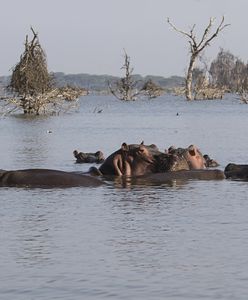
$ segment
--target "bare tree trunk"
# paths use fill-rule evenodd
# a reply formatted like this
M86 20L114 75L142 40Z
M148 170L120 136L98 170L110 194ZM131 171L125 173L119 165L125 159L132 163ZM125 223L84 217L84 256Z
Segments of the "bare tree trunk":
M221 21L214 33L211 34L211 30L213 25L214 19L215 18L210 18L208 25L207 25L201 38L198 42L196 39L196 36L194 32L195 26L194 24L193 26L189 32L184 31L179 29L173 24L170 21L168 17L167 21L172 28L176 31L187 37L188 41L190 45L190 51L191 55L189 65L185 82L185 93L186 99L190 101L193 100L192 92L192 88L193 72L196 61L199 55L206 47L210 45L210 42L226 27L230 25L228 24L224 24L224 16L223 16Z
M189 67L188 68L186 79L186 86L185 93L186 99L190 101L193 100L192 91L192 90L193 72L197 56L196 55L192 55L190 59Z

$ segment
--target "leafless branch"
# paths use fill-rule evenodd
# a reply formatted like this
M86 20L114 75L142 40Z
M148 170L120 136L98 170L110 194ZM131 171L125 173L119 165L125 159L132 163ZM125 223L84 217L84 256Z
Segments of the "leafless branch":
M207 26L205 29L203 34L199 42L197 42L196 37L195 33L194 35L195 25L193 25L193 26L189 32L179 29L171 22L169 18L167 18L167 21L172 28L176 31L187 37L190 47L190 51L191 55L187 73L186 80L185 95L188 100L192 100L193 99L192 92L192 86L193 72L195 65L197 59L199 55L203 50L207 46L208 46L213 39L225 28L231 24L224 24L224 20L225 20L224 16L223 16L220 23L217 27L214 33L211 36L211 31L215 19L211 17Z

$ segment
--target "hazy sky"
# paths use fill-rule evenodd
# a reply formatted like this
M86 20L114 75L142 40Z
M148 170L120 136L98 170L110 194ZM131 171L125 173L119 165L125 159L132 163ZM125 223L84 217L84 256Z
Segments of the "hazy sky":
M248 0L1 0L0 33L1 38L0 75L9 75L12 67L18 62L24 48L24 42L26 34L32 35L30 29L31 24L39 34L40 42L47 55L49 71L58 72L121 75L121 68L123 61L123 47L131 58L131 63L134 68L134 73L168 76L175 75L184 75L189 57L188 52L188 44L186 38L171 29L166 20L168 16L178 28L189 30L194 23L199 35L208 23L211 16L216 18L216 25L220 22L222 16L225 15L225 22L232 24L223 31L205 52L205 57L209 61L216 57L220 47L230 51L246 62L248 58L248 43L246 31L248 27Z

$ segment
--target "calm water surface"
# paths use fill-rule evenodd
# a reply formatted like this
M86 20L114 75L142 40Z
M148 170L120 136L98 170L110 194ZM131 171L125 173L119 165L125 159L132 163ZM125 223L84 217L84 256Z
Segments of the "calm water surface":
M248 183L231 181L203 181L175 182L158 186L146 185L122 185L118 180L112 184L97 188L43 189L0 188L0 226L1 230L0 257L0 299L13 300L61 299L65 300L86 299L247 299L248 289L248 201L247 193ZM171 96L165 96L155 100L124 103L110 97L91 96L82 98L80 112L56 117L26 118L22 116L12 116L0 120L1 154L1 169L44 167L75 171L87 170L89 165L75 165L72 152L75 148L83 152L102 150L106 156L116 150L123 142L138 143L144 140L146 144L155 143L161 150L172 145L184 147L193 143L220 162L222 170L228 162L248 163L247 145L248 105L241 105L233 96L222 101L190 102Z

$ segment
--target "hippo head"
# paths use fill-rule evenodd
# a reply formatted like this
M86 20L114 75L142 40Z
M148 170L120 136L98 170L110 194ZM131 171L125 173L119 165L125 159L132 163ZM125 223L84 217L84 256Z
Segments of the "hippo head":
M130 171L125 174L137 176L152 173L158 173L170 171L188 170L195 169L205 169L205 161L202 155L196 146L191 145L187 148L182 148L170 147L166 153L161 153L155 145L146 145L145 146L143 142L139 145L135 144L131 145L123 144L125 147L122 146L122 151L126 154L121 157L125 157L126 165Z
M176 171L189 168L188 167L188 166L180 156L174 154L166 153L160 153L156 155L154 155L155 161L156 159L156 173L161 173L171 171Z
M208 168L214 168L219 166L219 163L215 160L209 157L210 156L206 154L204 155L203 156L205 160L205 166Z
M130 150L129 148L131 148L125 143L121 144L121 148L116 151L106 158L102 164L99 169L99 172L104 175L116 175L120 176L125 175L131 175L131 168L130 164L132 160L132 158L129 154Z
M156 145L146 145L145 146L143 142L139 145L129 145L128 153L127 157L128 157L132 175L143 175L151 173L160 173L170 171L189 170L189 165L184 155L186 151L185 149L172 147L167 153L160 152Z
M128 175L132 175L136 176L143 175L154 172L155 170L155 161L153 152L155 151L156 153L156 149L152 146L152 147L144 145L143 141L140 145L132 144L134 145L128 145L128 151L126 151L126 157L125 155L126 162L130 169L128 170L130 170Z
M77 158L79 154L80 153L76 150L74 150L73 153L74 157Z
M185 157L188 162L190 170L191 169L203 169L206 167L205 164L205 160L202 154L198 148L194 145L190 145L186 150L186 152Z
M142 142L141 144L129 144L123 143L120 149L111 154L100 167L99 170L103 175L116 175L120 176L124 175L129 176L138 176L153 173L158 173L170 171L201 169L205 168L205 161L198 148L192 145L187 148L180 148L170 147L166 153L160 152L156 145L146 145Z
M170 171L188 170L190 169L188 162L186 158L187 149L183 148L176 148L175 146L171 146L168 150L168 152L167 152L173 159L173 163L171 166Z
M177 148L173 146L169 148L167 153L171 154L177 157L176 162L174 167L174 171L181 170L203 169L205 168L205 160L203 156L199 150L195 145L191 145L187 148Z
M229 163L225 168L224 171L224 175L225 173L226 178L239 179L248 180L248 165L244 165L240 164Z
M152 164L153 162L154 164L154 160L152 152L149 146L144 145L143 141L141 144L137 146L131 145L129 147L129 156L131 156L133 161L136 160L144 161L144 162ZM151 146L152 148L154 147L152 146Z
M105 159L104 155L102 151L97 151L95 154L95 156L97 160L98 163L102 163Z
M145 175L146 174L158 172L159 161L162 161L163 158L159 159L159 155L164 153L159 151L157 146L153 144L149 145L145 145L143 141L139 144L129 144L123 143L120 149L110 155L100 168L100 172L101 171L106 173L106 168L104 167L108 164L113 166L112 170L108 170L108 174L122 175L133 176Z

